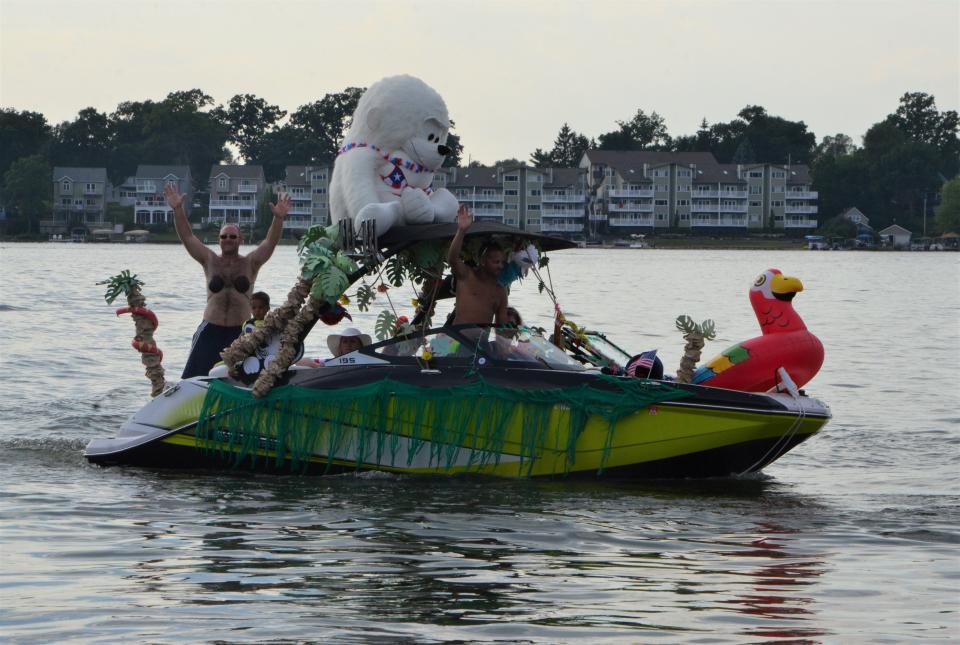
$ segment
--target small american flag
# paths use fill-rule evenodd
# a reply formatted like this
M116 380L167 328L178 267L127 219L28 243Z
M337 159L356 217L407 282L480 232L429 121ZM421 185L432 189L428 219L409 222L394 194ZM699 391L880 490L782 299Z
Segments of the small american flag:
M631 360L627 365L625 371L629 375L635 377L644 378L649 376L654 364L658 350L650 350L640 354Z

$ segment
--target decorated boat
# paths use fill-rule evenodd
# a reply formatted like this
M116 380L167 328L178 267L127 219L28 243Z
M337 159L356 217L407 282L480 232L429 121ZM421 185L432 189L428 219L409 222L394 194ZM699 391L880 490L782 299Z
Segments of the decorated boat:
M830 419L829 407L795 387L786 371L771 392L751 392L673 380L642 378L628 370L633 357L600 334L586 332L550 339L534 328L505 326L430 326L430 313L443 288L443 250L456 231L454 223L394 227L383 236L353 235L348 225L319 231L302 243L304 273L285 304L267 316L266 326L238 340L224 355L227 364L208 375L170 384L125 423L115 438L91 440L84 455L95 464L250 469L259 471L330 474L354 471L447 475L470 473L508 477L675 478L739 475L759 471L819 431ZM350 303L366 310L380 294L410 280L417 284L421 314L413 325L391 311L382 312L376 327L380 341L327 361L321 370L290 364L299 344L317 321L338 322ZM492 240L503 248L537 255L541 270L546 267L546 254L574 246L569 241L527 233L501 224L476 223L467 231L466 256ZM280 336L277 353L263 361L254 373L243 370L251 352ZM550 292L549 281L536 274L542 290Z

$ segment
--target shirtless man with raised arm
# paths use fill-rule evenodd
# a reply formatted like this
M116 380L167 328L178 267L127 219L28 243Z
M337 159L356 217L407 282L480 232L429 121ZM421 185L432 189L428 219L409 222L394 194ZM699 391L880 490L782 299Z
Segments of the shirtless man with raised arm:
M183 208L184 196L172 185L168 184L164 192L167 203L173 209L175 226L178 236L191 257L203 266L207 284L207 302L202 321L194 335L189 357L181 378L200 375L205 376L220 358L220 352L231 344L242 332L242 326L251 314L251 297L259 268L269 260L281 236L283 221L293 202L288 194L281 195L276 204L271 204L273 219L264 241L246 256L239 255L239 248L243 241L241 230L236 224L223 224L219 236L220 254L215 253L204 245L193 233Z
M467 266L460 257L462 246L466 231L473 224L473 218L466 205L460 205L457 216L458 230L450 245L447 258L457 282L454 325L463 324L488 324L492 322L504 325L507 321L507 294L505 288L496 281L504 267L505 256L502 250L494 246L489 246L482 251L477 269Z

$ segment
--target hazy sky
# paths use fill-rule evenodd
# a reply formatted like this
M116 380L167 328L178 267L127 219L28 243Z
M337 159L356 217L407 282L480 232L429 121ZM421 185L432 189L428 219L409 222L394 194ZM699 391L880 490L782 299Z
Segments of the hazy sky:
M704 116L709 122L728 121L746 104L761 104L772 114L806 122L818 138L843 131L858 140L869 126L893 111L904 91L933 93L940 109L960 109L960 0L844 0L568 1L389 1L107 0L0 0L0 106L41 112L53 123L72 118L88 105L109 113L123 100L161 99L172 90L200 88L222 103L237 93L253 93L289 111L347 86L365 86L388 74L409 73L421 77L443 94L469 157L488 163L506 157L526 158L536 147L549 148L563 122L589 137L611 130L639 109L661 113L673 135L693 133Z

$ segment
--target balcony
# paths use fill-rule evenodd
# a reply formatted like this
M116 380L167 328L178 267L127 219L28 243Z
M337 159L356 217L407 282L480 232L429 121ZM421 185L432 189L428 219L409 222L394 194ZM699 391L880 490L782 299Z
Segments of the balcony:
M608 196L611 198L654 198L654 189L645 190L614 190L612 189L608 191Z
M619 226L629 227L646 226L652 227L655 225L655 221L654 217L611 217L608 222L610 227Z
M558 195L542 194L542 201L545 203L583 203L585 200L585 195L582 193L572 193L574 194Z
M747 217L694 217L691 222L691 226L716 227L747 227Z
M210 200L209 204L209 208L232 209L254 210L256 206L255 202L251 200L239 201L241 200Z
M788 205L784 207L784 212L788 214L816 214L818 211L818 207L813 205Z
M542 222L540 228L541 232L583 232L583 224L579 223L560 223Z
M600 222L609 220L607 214L603 213L592 213L588 216L589 221L596 222Z
M312 208L308 205L297 205L291 207L289 211L289 215L293 216L304 215L308 216L312 215Z
M610 203L608 208L610 212L631 212L652 213L654 209L654 204L618 204Z
M747 205L741 205L719 204L719 211L722 213L747 213L748 208Z
M716 198L720 197L720 191L714 190L695 190L690 193L692 199L701 198Z
M718 212L719 206L716 204L699 204L693 203L690 208L691 212L696 213L714 213Z
M146 193L157 194L162 191L158 190L158 185L154 182L136 182L136 193Z
M574 219L579 219L583 217L584 213L582 209L578 210L569 209L545 209L541 212L544 217L562 217Z
M786 199L801 200L805 200L818 199L818 191L800 191L793 190L785 192Z
M243 225L253 225L256 223L256 219L255 215L241 214L239 215L211 215L208 217L202 219L202 224L217 224L221 225L227 223Z
M283 229L291 230L289 229L300 230L307 229L311 224L311 217L309 216L294 215L292 212L283 220Z
M503 194L483 194L477 193L475 194L470 194L465 196L464 199L471 200L475 202L503 202Z
M500 209L478 208L473 211L474 217L480 220L493 221L502 221L504 214L504 210Z
M812 229L818 227L818 221L816 220L796 218L789 218L784 221L784 228L807 228Z
M258 188L257 184L253 183L241 183L238 187L238 192L243 193L254 193L258 192Z
M749 196L747 191L722 190L718 192L718 196L722 198L735 199L745 199Z
M169 208L164 199L135 199L135 207L162 208L167 209Z
M84 195L96 196L102 194L102 190L101 190L97 188L85 188L83 192Z

